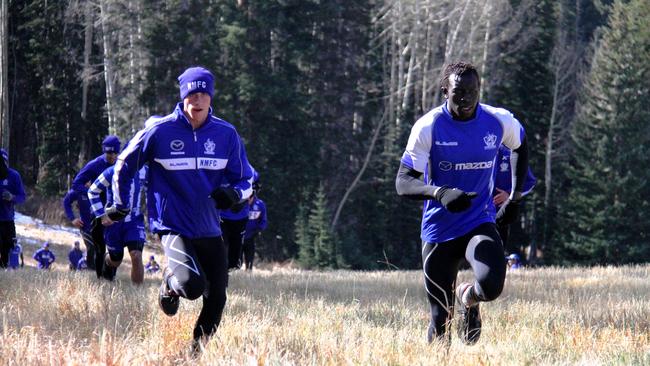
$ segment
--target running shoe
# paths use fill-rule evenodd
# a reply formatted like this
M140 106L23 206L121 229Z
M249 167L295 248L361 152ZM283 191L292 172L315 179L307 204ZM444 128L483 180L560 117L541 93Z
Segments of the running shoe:
M163 275L163 279L159 289L159 295L158 300L159 306L164 313L169 316L172 316L176 314L178 310L180 301L179 296L174 293L168 286L168 279L172 273L169 268L165 268Z
M459 306L459 312L460 318L458 324L458 336L466 345L473 345L479 340L481 333L481 320L479 304L478 302L470 306L466 306L466 292L471 290L471 284L467 283L462 283L456 288L455 293Z

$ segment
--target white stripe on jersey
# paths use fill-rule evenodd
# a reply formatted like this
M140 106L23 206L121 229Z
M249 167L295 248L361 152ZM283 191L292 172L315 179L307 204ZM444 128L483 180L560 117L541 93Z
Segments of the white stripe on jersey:
M220 170L224 169L227 165L229 159L207 158L200 157L196 160L198 160L198 168L200 169L215 170Z
M170 170L192 170L196 169L196 158L180 158L164 159L156 158L155 161L162 165L165 169Z

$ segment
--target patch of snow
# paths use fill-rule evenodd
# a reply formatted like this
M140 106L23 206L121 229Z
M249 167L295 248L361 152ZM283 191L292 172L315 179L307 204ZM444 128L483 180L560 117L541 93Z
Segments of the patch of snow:
M74 234L78 234L80 232L77 228L66 226L45 224L42 220L31 217L20 213L16 211L14 220L16 224L29 225L35 226L39 228L39 229L63 232L68 233Z

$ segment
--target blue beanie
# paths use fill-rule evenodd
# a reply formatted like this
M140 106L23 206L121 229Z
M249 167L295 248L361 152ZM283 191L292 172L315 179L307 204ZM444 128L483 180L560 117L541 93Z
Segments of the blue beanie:
M120 149L120 141L118 137L113 135L109 135L104 139L102 143L103 151L105 153L119 153Z
M182 101L184 99L189 95L196 92L203 92L208 94L212 99L214 92L214 76L210 71L202 67L191 67L186 70L178 77L180 92L180 97Z

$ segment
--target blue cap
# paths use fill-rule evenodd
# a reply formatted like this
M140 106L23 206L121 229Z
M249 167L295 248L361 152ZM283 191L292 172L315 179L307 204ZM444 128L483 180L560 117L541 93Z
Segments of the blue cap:
M191 67L186 70L178 77L180 92L180 97L182 101L184 99L189 95L196 92L203 92L208 94L212 99L214 92L214 76L210 71L202 67Z
M506 258L509 259L519 261L519 259L520 259L518 254L514 253L512 254L511 254Z
M109 135L103 140L102 144L103 152L106 153L119 153L120 149L120 141L118 137L113 135Z
M42 247L44 248L48 248L50 244L49 245L49 241L48 243L47 241L43 243Z
M0 155L2 155L2 156L5 160L6 161L8 162L9 158L8 152L3 148L0 148Z

